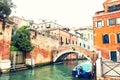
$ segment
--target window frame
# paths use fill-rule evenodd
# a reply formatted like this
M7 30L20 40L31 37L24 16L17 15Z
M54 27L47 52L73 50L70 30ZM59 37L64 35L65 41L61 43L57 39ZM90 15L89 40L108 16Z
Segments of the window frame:
M110 60L116 62L117 62L117 51L110 51ZM114 56L112 55L115 54Z
M117 43L120 43L120 33L118 33L117 36Z
M119 21L117 24L117 20L118 18L120 22L120 20L120 17L117 17L116 20L116 25L120 25L120 23Z
M109 18L107 21L107 26L112 26L116 25L116 18ZM112 24L111 24L110 20L114 20Z
M103 34L102 38L103 44L109 44L110 42L109 34ZM107 37L107 38L104 37L108 36ZM108 37L108 41L107 39Z
M120 10L120 4L115 4L117 5L108 6L107 9L108 12L113 12L119 10Z
M99 28L104 26L103 20L100 20L96 21L96 27ZM99 25L99 23L100 23L100 24Z

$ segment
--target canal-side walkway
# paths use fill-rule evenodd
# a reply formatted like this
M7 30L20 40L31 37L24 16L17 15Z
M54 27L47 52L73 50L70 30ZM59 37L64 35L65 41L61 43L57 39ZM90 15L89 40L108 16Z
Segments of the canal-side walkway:
M98 80L120 80L120 78L101 78Z
M120 63L119 62L115 62L110 60L99 58L98 59L96 63L97 64L96 67L97 75L96 73L97 77L97 80L120 80Z

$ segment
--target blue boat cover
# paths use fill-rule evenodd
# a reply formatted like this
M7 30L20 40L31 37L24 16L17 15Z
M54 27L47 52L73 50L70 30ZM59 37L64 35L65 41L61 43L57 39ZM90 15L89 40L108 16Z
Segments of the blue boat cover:
M88 62L81 63L80 66L82 66L83 70L83 71L88 72L92 71L92 62L91 64L88 60Z

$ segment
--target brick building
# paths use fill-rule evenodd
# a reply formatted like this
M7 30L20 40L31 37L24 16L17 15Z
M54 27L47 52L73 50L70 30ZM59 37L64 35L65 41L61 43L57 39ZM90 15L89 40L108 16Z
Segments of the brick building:
M96 49L100 51L101 51L102 55L102 57L116 62L120 61L120 51L119 53L120 49L120 0L107 0L103 3L104 9L104 10L96 12L94 16L93 17L94 34L94 44Z
M4 30L2 29L3 25L2 26L3 22L3 19L0 19L0 72L5 72L9 71L9 70L11 66L10 55L10 48L11 40L12 28L14 25L14 23L10 21L6 20L4 20L5 22L5 29Z
M58 50L56 49L60 47L58 46L67 45L72 45L70 44L75 45L77 45L77 36L73 35L65 30L64 29L60 29L56 28L57 29L49 29L48 31L48 29L45 31L46 30L42 31L37 31L33 29L31 29L31 40L32 44L36 47L30 52L32 55L32 56L29 54L27 55L26 60L26 64L31 65L32 63L31 64L31 59L32 57L33 65L38 64L50 62L52 61L52 54L53 52L51 51ZM75 58L77 56L74 54L72 54L68 56L67 59L71 58Z
M14 23L16 24L15 28L17 28L17 29L24 25L29 25L29 20L27 20L23 18L15 16L11 16L11 18L12 18Z

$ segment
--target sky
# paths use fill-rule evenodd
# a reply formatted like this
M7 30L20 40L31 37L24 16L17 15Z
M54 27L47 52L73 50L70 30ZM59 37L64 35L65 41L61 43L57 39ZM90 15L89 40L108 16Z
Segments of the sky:
M57 23L63 26L68 27L79 27L91 25L92 27L93 23L92 19L95 14L95 12L103 10L103 3L107 0L12 0L12 2L18 7L15 9L13 9L12 15L18 16L21 17L23 16L25 19L32 19L36 21L37 20L42 21L40 20L52 21Z

